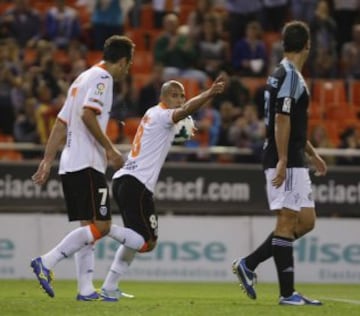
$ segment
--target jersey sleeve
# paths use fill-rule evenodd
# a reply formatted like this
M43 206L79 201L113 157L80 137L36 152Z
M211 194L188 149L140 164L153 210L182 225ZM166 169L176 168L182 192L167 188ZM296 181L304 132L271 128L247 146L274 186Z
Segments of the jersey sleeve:
M65 103L61 109L57 116L57 118L66 124L68 124L69 120L69 107L68 102L65 102Z
M278 91L275 109L276 113L279 113L287 115L291 115L291 112L294 105L299 96L299 78L297 74L294 70L290 70L285 72L283 81Z
M161 111L159 115L159 120L163 126L170 127L174 125L175 124L173 120L173 116L175 109L165 109Z
M106 101L106 97L107 89L111 89L110 81L110 77L106 75L104 76L99 76L89 81L88 86L87 92L85 97L83 107L90 108L94 110L97 114L101 114Z

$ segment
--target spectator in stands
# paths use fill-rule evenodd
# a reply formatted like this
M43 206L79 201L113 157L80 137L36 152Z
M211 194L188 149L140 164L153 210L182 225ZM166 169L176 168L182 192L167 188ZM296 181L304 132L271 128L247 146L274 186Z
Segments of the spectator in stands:
M66 6L64 0L56 0L55 5L50 8L47 12L45 18L45 38L55 43L58 48L67 48L70 42L71 41L80 37L80 23L76 12L72 7Z
M215 109L212 102L209 102L201 108L198 112L194 114L194 118L196 122L196 132L193 138L186 143L187 146L192 147L203 147L214 146L217 144L220 132L221 123L221 119L219 111ZM208 161L212 159L212 158L209 154L205 154L200 151L198 153L189 157L189 160L196 161Z
M6 29L5 33L10 37L14 37L22 48L28 46L33 47L38 39L40 38L41 26L41 19L39 14L36 10L32 9L30 5L28 0L14 0L14 6L7 10L2 18L2 27Z
M342 53L341 57L343 68L344 74L347 79L360 79L360 22L353 25L352 41L345 43L342 48Z
M278 65L283 57L283 51L282 42L283 41L280 40L276 41L271 44L271 48L269 56L268 71L268 73L272 73L277 65Z
M264 27L269 31L280 32L286 20L288 11L288 0L263 0L264 11L265 19L264 23L265 25Z
M68 84L70 84L81 72L85 71L88 67L86 57L87 50L86 47L79 42L78 41L74 41L72 42L71 42L67 50L69 58L70 63L69 67L70 69L68 70L67 77Z
M141 117L145 114L146 110L158 102L160 94L162 84L164 83L163 76L163 66L160 64L155 64L152 70L150 81L141 88L139 94L139 108L138 113Z
M218 31L218 24L216 15L210 14L205 17L202 30L199 35L197 42L199 55L199 67L205 71L212 79L216 78L222 70L229 68L231 57L230 47L226 41L222 39L221 35Z
M246 36L237 41L234 48L232 58L232 65L237 73L243 76L265 76L267 69L267 56L264 42L261 38L262 34L262 30L261 26L258 22L254 21L249 23L246 27Z
M241 113L243 108L250 100L250 92L248 88L243 84L240 78L234 75L229 74L225 72L222 72L222 75L227 78L227 84L225 89L222 94L215 97L213 103L215 108L220 109L221 102L227 101L231 102L236 110L237 113Z
M40 67L35 67L33 74L32 83L32 93L35 97L39 98L39 85L45 83L50 90L51 95L51 99L55 99L59 95L62 90L63 81L61 77L62 73L60 68L58 64L56 64L51 55L44 55L40 62Z
M204 87L208 78L205 72L195 69L195 65L199 63L197 52L194 43L187 33L182 33L179 27L179 18L174 14L169 14L164 17L164 32L157 38L154 49L155 62L160 63L164 65L164 80L177 79L184 78L197 80Z
M351 41L352 28L357 19L359 19L360 2L357 0L333 0L334 10L334 17L338 28L337 37L338 51L340 51L344 43Z
M48 139L50 135L51 130L55 122L58 113L61 107L53 103L52 95L50 87L46 83L45 81L41 81L37 88L37 92L39 104L37 106L35 112L36 124L38 133L42 144L46 144Z
M189 28L190 36L196 40L200 37L203 30L204 23L206 19L207 16L210 15L214 14L214 0L200 0L196 2L196 6L194 10L189 13L188 18L187 24Z
M24 109L19 112L16 117L13 134L14 136L14 141L18 142L39 143L40 139L37 129L35 113L35 109L37 102L35 98L29 98L25 100ZM34 158L40 156L40 153L31 151L23 151L22 154L24 158Z
M119 35L123 34L124 30L124 17L120 0L95 0L95 4L92 10L91 20L94 45L94 50L102 50L105 40L109 37L113 35Z
M139 116L138 111L138 97L137 92L133 84L132 77L128 74L124 80L114 85L114 98L112 107L110 117L119 120L117 121L122 121L129 117L135 117Z
M336 49L337 45L336 39L337 33L337 28L335 20L330 16L329 7L327 0L320 0L317 5L314 18L310 25L311 39L312 45L309 58L310 70L311 76L315 78L335 78L337 71L337 53Z
M233 104L229 101L225 100L220 105L220 110L219 110L221 121L219 136L216 145L219 146L232 146L233 144L229 139L229 132L230 128L234 122L237 113L236 109Z
M242 148L247 148L253 150L253 156L249 158L250 157L239 157L239 159L242 159L241 162L261 162L261 152L263 145L265 137L265 124L263 120L259 120L256 106L252 104L249 104L244 107L243 115L238 118L235 122L230 128L229 133L229 139L231 143L237 147Z
M160 30L163 26L163 21L165 16L170 13L174 13L178 15L180 11L181 6L181 0L152 0L152 3L154 15L154 27Z
M13 92L16 87L20 87L22 82L18 72L18 65L16 65L10 60L9 53L9 47L8 41L0 42L0 132L2 133L11 135L13 133L13 129L15 118L14 96Z
M351 127L345 130L341 135L341 140L339 148L342 149L355 149L359 150L360 148L360 133L358 129ZM337 165L346 165L359 166L360 164L360 157L348 156L340 156L337 160Z
M294 20L299 20L304 21L308 23L310 23L313 19L316 7L318 0L291 0L291 15Z
M230 128L234 122L237 114L237 111L233 104L229 101L223 101L220 105L220 111L219 109L220 114L221 122L218 140L216 146L233 146L229 139L229 132ZM234 155L227 153L222 153L218 155L217 160L219 162L225 163L230 162L234 162Z
M245 31L246 27L250 22L255 21L262 21L262 12L263 6L261 0L253 0L249 1L239 0L226 0L226 11L229 13L227 22L230 40L231 47L232 49L237 41L245 36Z

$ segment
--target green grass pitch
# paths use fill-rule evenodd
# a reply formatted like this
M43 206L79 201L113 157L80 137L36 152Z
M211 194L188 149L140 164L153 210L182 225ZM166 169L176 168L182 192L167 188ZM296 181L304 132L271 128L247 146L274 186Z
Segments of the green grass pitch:
M310 306L302 306L298 307L277 305L278 288L276 284L257 284L258 299L254 301L247 298L236 282L230 283L133 282L127 281L122 283L122 291L136 295L134 299L124 298L115 303L103 302L79 302L75 301L76 291L76 281L70 281L54 280L55 298L48 297L39 287L36 280L0 280L0 316L40 316L44 315L49 316L98 316L113 316L117 315L134 316L216 316L234 315L241 316L263 315L268 316L297 315L360 316L360 285L321 284L297 284L297 290L310 297L321 299L324 303L322 307ZM97 281L95 285L100 286L101 282Z

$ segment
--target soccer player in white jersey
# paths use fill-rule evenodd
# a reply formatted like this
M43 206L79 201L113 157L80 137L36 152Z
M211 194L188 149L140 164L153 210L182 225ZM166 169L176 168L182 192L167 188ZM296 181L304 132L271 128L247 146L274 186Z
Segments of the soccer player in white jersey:
M54 297L54 291L51 284L52 278L52 270L59 261L70 256L75 253L78 283L78 291L77 300L85 301L100 300L108 300L95 291L92 281L94 266L93 245L95 241L109 233L111 226L111 216L108 189L105 173L108 161L117 169L123 165L123 159L121 154L115 147L105 133L113 98L113 80L120 80L125 77L132 62L134 50L134 44L129 38L122 36L112 36L105 41L102 61L80 74L71 85L64 105L59 113L45 149L44 157L32 178L35 183L41 185L45 183L49 175L50 169L57 152L60 148L65 143L61 156L59 170L61 177L68 215L70 221L80 221L81 226L68 234L49 252L31 261L31 266L41 286L50 297ZM121 242L124 238L122 229L114 238Z
M153 193L162 167L174 139L175 131L175 124L196 111L202 106L211 100L216 95L223 92L225 84L224 78L220 76L215 81L210 88L185 103L185 93L183 85L179 82L173 80L165 82L161 88L160 103L147 110L137 130L128 158L123 167L113 175L113 195L120 209L125 227L133 231L133 234L139 237L139 243L135 248L124 244L120 245L110 269L102 287L102 294L107 297L117 298L122 295L117 286L121 278L127 270L137 252L148 252L155 248L158 235L158 219L153 200Z

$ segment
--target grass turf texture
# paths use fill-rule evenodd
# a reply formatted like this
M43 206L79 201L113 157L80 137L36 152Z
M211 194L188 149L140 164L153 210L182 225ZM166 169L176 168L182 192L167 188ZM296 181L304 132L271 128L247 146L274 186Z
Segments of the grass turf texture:
M298 284L297 290L309 297L322 300L325 305L320 307L312 306L302 306L298 307L277 305L278 288L276 284L257 284L258 299L254 301L247 298L236 283L186 283L164 282L122 282L123 291L136 295L134 299L123 298L117 303L101 302L79 302L75 301L76 291L76 281L64 281L58 280L54 282L55 298L48 297L39 287L36 280L0 280L0 316L22 315L31 316L73 316L122 315L131 316L135 315L142 316L193 316L256 315L276 316L303 315L310 316L314 315L349 316L360 316L360 285L318 284ZM101 285L100 281L96 283L97 287Z

